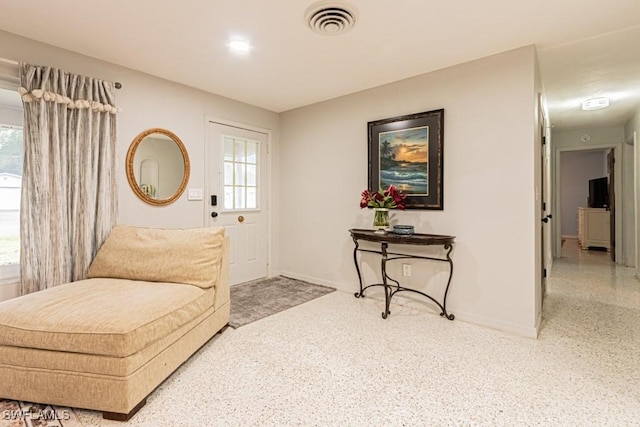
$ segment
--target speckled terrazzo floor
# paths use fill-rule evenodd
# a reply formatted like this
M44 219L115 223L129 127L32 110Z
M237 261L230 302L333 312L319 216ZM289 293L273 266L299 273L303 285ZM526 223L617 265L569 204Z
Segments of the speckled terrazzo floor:
M235 330L229 328L211 341L151 395L145 407L127 424L103 420L97 412L77 411L83 424L95 426L278 426L291 425L314 426L497 426L640 426L640 282L634 278L633 269L616 267L608 262L606 253L578 253L574 242L568 241L564 246L566 257L556 260L548 287L542 331L538 340L518 337L458 321L446 322L436 314L392 306L392 314L386 321L381 318L382 303L372 299L355 299L351 293L335 292Z

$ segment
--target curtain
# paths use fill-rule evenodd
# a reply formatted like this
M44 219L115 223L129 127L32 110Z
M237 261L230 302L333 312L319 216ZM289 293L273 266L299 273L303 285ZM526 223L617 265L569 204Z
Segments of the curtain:
M20 63L21 94L24 106L24 156L20 227L21 251L20 255L21 295L85 278L88 267L117 220L117 192L115 170L118 109L115 105L113 83L73 74L51 67L44 67Z

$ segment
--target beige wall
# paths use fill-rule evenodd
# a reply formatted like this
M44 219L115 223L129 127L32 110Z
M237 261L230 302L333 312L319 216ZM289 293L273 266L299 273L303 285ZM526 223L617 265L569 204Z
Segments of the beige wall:
M367 122L412 113L444 108L444 210L393 212L392 222L415 225L419 232L456 235L454 255L455 269L448 307L460 319L529 336L536 335L536 281L540 249L536 249L539 215L536 203L537 149L534 143L536 114L535 106L534 47L527 47L281 114L281 192L286 195L281 202L281 248L283 273L351 291L356 291L357 279L352 256L353 245L348 228L372 226L372 212L359 209L359 194L367 185ZM437 273L434 285L442 284L445 275L439 266L415 262L409 284L424 289L424 279ZM372 281L380 261L366 258L364 267L366 276ZM398 267L390 273L400 277Z
M147 205L138 200L128 186L124 170L124 162L128 146L135 136L145 129L155 127L167 128L179 136L185 145L192 162L191 178L188 187L204 188L204 162L205 116L216 117L272 130L274 134L274 146L278 143L278 114L269 111L121 67L0 31L0 57L58 67L68 71L122 83L124 87L116 92L116 102L123 110L119 116L119 157L120 223L139 224L144 217L147 226L195 227L204 225L204 207L202 201L187 201L186 193L171 206L159 208ZM189 73L188 66L184 65L184 72Z
M625 142L633 141L634 144L631 150L627 147L627 152L633 152L634 162L634 185L629 184L629 188L633 188L633 197L630 201L635 204L636 208L635 217L635 231L634 235L636 236L635 255L635 260L636 274L640 279L640 250L639 246L640 240L640 198L638 195L638 191L640 191L640 173L637 168L640 166L640 149L637 147L640 142L640 104L636 110L634 116L624 125L624 134Z
M358 209L359 194L367 185L367 122L405 114L445 108L444 151L444 211L419 211L393 212L392 222L415 225L420 232L456 235L455 272L448 307L460 319L528 336L537 335L539 265L538 210L539 149L536 145L536 92L539 88L534 47L523 48L278 115L274 113L6 33L0 32L0 57L59 67L74 72L123 83L124 88L117 92L117 104L124 109L119 118L119 148L120 222L147 226L188 227L204 225L204 202L187 202L186 195L167 208L148 207L133 196L124 174L124 160L129 142L143 129L162 126L176 133L184 141L192 161L190 188L204 188L205 117L216 117L272 130L272 158L273 270L354 292L357 278L352 261L352 244L347 229L372 225L371 211ZM410 285L433 292L444 283L444 269L425 263L414 263ZM365 259L364 275L371 280L379 266L377 259ZM424 278L433 276L432 288L424 288Z
M123 109L118 118L118 152L119 222L125 224L164 227L193 227L204 226L206 194L203 201L187 201L187 192L172 205L165 207L156 207L145 204L136 198L126 180L124 164L128 146L135 136L145 129L159 127L170 130L180 137L187 149L191 162L191 175L188 188L205 188L204 147L206 135L205 117L213 117L272 130L272 139L271 143L273 182L278 183L278 163L279 118L276 113L155 77L4 32L0 31L0 57L42 65L49 65L72 72L123 83L123 88L116 92L116 103ZM278 231L278 187L274 184L272 191L273 250L272 269L277 272L278 256L277 243ZM183 67L185 74L190 72L187 64L171 65Z

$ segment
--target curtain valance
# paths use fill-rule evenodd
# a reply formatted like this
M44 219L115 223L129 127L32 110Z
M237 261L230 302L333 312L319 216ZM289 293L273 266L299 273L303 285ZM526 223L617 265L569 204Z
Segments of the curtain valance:
M109 82L90 77L77 75L52 67L41 67L21 62L20 66L23 85L18 89L24 103L28 103L40 100L66 105L70 109L90 109L95 112L108 112L112 114L118 113L121 109L115 105L114 84Z
M121 111L119 107L109 104L103 104L97 101L79 100L72 100L71 98L53 92L37 89L30 92L25 87L20 87L19 92L22 97L23 102L28 103L39 99L43 99L48 102L54 102L60 104L66 104L68 109L74 109L91 108L92 111L99 112L108 112L115 114Z

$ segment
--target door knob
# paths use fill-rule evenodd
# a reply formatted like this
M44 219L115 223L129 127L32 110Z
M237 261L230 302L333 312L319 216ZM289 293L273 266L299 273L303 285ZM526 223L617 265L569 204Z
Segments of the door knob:
M238 215L238 222L242 223L243 221L244 223L244 219L245 219L241 214L239 217Z
M211 216L212 218L216 218L218 215L218 213L214 211L215 212L211 212Z

